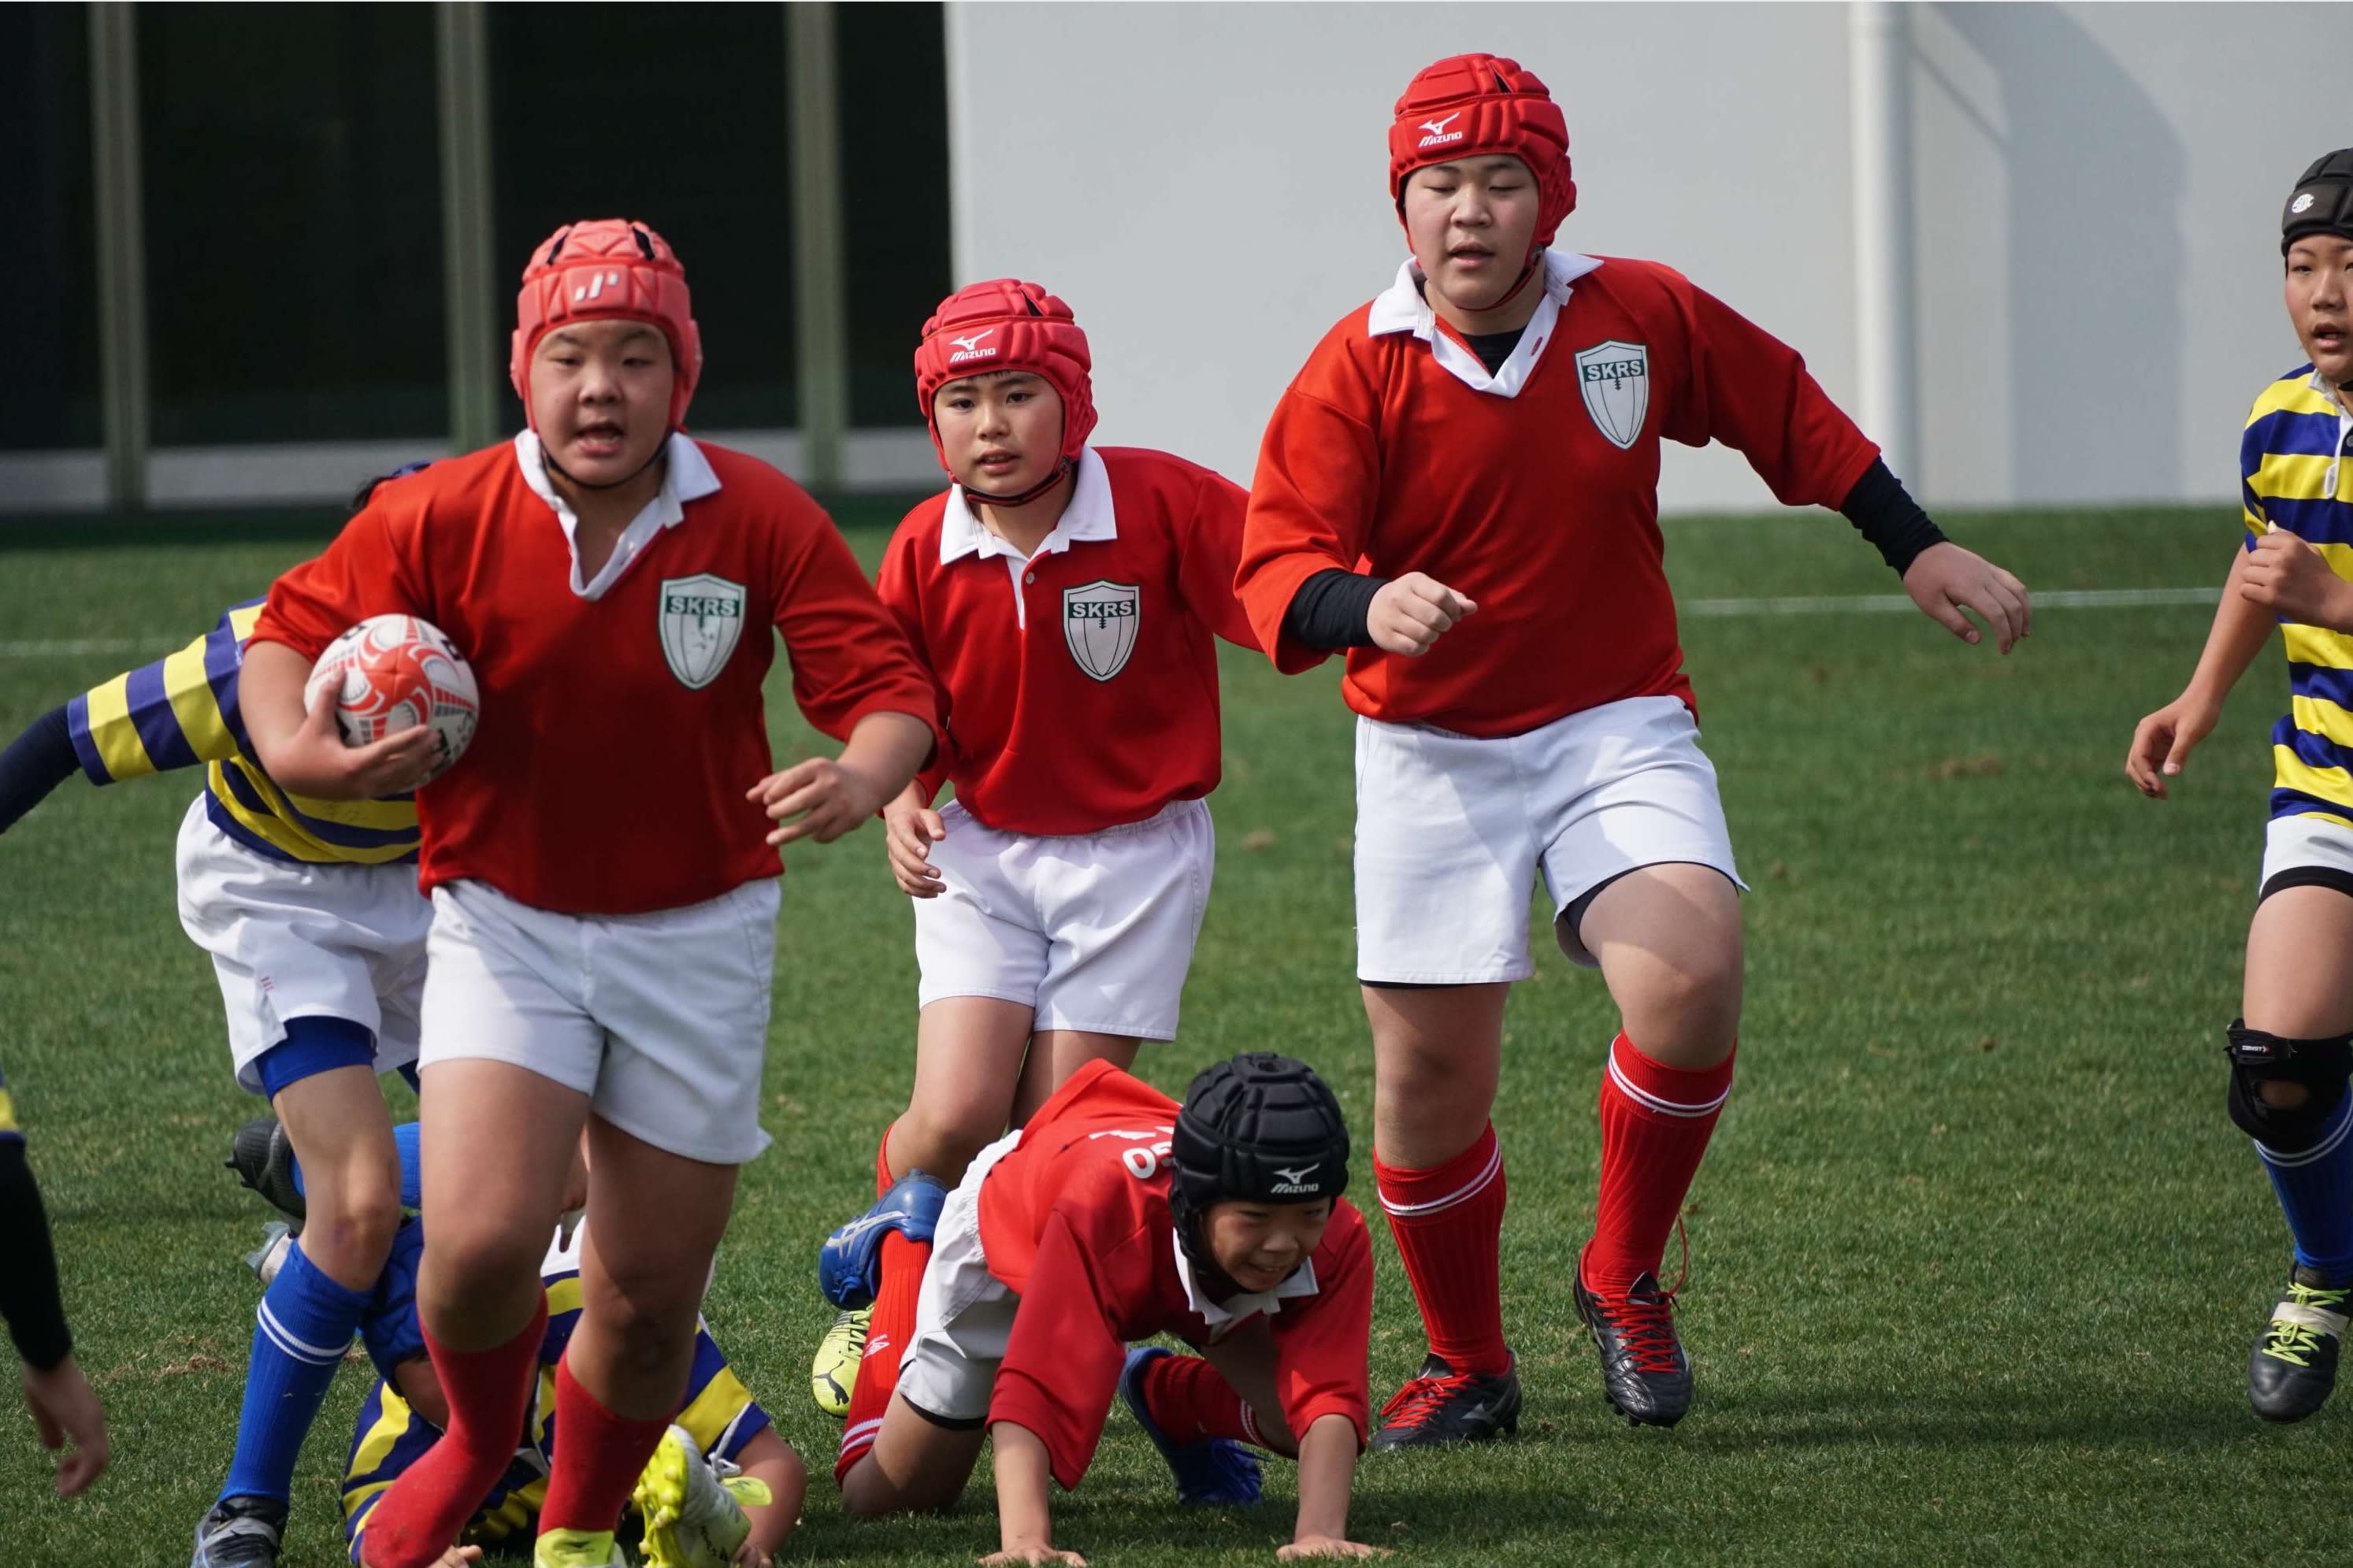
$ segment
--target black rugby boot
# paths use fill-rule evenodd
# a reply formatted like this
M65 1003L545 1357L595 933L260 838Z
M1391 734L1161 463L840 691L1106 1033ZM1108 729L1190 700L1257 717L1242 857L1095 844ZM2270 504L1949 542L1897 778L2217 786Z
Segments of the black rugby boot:
M306 1202L294 1179L295 1160L290 1142L277 1116L258 1117L242 1124L234 1134L231 1152L224 1164L237 1174L241 1183L281 1212L299 1227L306 1215Z
M289 1507L285 1502L264 1497L242 1496L221 1499L206 1515L197 1527L191 1568L277 1568Z
M1441 1356L1428 1354L1419 1374L1409 1382L1381 1408L1381 1423L1368 1445L1374 1452L1486 1441L1514 1432L1524 1400L1515 1364L1500 1375L1487 1376L1454 1373Z
M1694 1394L1690 1365L1673 1328L1672 1294L1662 1290L1653 1274L1641 1274L1620 1300L1605 1301L1586 1288L1580 1271L1573 1287L1577 1308L1600 1353L1605 1395L1609 1406L1636 1425L1672 1426L1687 1413Z
M2301 1420L2320 1410L2333 1390L2353 1287L2330 1281L2324 1274L2299 1265L2292 1269L2290 1285L2249 1356L2248 1395L2254 1411L2265 1420L2284 1423Z

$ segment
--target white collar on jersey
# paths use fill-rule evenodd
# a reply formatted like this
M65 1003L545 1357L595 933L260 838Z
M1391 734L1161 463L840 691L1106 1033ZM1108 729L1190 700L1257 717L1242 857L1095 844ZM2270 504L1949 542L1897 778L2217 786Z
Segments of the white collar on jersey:
M1311 1258L1269 1290L1235 1296L1221 1303L1212 1300L1203 1293L1189 1258L1172 1229L1171 1236L1178 1274L1189 1306L1213 1330L1220 1330L1257 1313L1278 1315L1282 1300L1316 1294L1318 1289Z
M1063 512L1035 554L1065 552L1072 542L1110 541L1116 538L1116 521L1106 466L1092 447L1082 449L1072 489ZM1013 546L983 526L967 503L961 485L950 488L941 530L940 560L944 566L967 554L1022 560Z
M1539 355L1549 342L1559 311L1570 297L1572 281L1602 266L1599 258L1546 249L1542 254L1544 297L1510 356L1492 376L1477 355L1436 328L1436 315L1419 287L1425 278L1417 263L1409 256L1391 286L1373 300L1367 312L1366 331L1371 336L1407 331L1430 345L1438 364L1476 391L1511 398L1526 384Z
M597 600L615 584L659 532L683 521L683 505L719 491L721 483L697 444L681 433L673 431L667 440L668 465L661 489L625 530L612 553L593 582L582 581L576 537L577 517L553 487L548 477L543 451L536 433L527 428L517 435L513 443L521 471L530 488L556 512L572 554L571 592L584 599Z

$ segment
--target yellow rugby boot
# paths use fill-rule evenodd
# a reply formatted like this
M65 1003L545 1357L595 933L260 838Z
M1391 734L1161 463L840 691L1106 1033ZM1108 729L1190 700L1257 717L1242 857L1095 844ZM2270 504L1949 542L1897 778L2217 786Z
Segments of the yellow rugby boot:
M818 1409L838 1420L846 1420L859 1372L867 1347L872 1309L869 1306L841 1311L821 1340L811 1366L811 1393Z
M632 1498L645 1523L642 1548L646 1568L727 1568L751 1530L744 1505L765 1505L772 1498L765 1484L742 1476L723 1480L683 1426L670 1426L639 1479Z

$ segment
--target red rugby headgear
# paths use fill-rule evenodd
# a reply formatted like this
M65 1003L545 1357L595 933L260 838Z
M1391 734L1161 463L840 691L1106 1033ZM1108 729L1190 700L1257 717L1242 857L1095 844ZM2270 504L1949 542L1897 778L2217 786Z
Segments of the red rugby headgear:
M1539 204L1535 246L1550 245L1560 223L1576 208L1576 197L1565 119L1543 81L1511 59L1481 53L1444 58L1419 71L1397 102L1388 136L1390 189L1402 220L1402 197L1407 180L1416 168L1482 155L1505 154L1516 157L1529 168L1537 186Z
M527 422L536 429L529 392L529 364L542 336L570 321L604 318L641 321L659 328L669 343L676 370L669 416L671 430L679 428L702 369L703 358L683 268L667 243L646 225L624 219L600 219L566 224L534 249L523 273L511 353L511 381L525 405Z
M1091 389L1091 356L1087 342L1068 304L1036 284L1008 279L966 285L944 300L924 325L914 360L918 401L944 467L947 464L933 408L938 388L955 378L1015 369L1039 374L1056 389L1063 407L1061 461L1074 464L1097 420Z

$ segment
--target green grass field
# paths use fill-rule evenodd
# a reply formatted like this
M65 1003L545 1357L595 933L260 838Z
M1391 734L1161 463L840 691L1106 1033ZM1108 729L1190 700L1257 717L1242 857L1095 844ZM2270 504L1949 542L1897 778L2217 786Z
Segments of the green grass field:
M1361 1470L1354 1527L1413 1564L2340 1562L2353 1480L2339 1447L2352 1408L2270 1430L2245 1406L2242 1363L2284 1269L2284 1231L2253 1155L2223 1118L2220 1026L2233 1015L2283 678L2272 653L2168 805L2139 800L2118 767L2135 719L2177 689L2204 637L2206 607L2046 608L2031 640L2008 660L1959 646L1920 616L1855 613L1692 618L1684 637L1746 876L1750 977L1740 1079L1688 1213L1693 1273L1681 1312L1701 1392L1675 1431L1630 1430L1605 1409L1566 1289L1599 1163L1593 1101L1614 1017L1599 982L1547 952L1513 1004L1498 1122L1512 1173L1504 1293L1529 1395L1518 1441L1476 1452L1376 1459ZM56 1503L28 1422L0 1400L0 1559L13 1564L176 1564L227 1465L256 1291L238 1261L266 1215L219 1165L231 1128L258 1109L232 1086L210 966L176 927L171 837L194 785L187 776L95 792L77 779L0 843L0 1048L52 1209L81 1355L110 1410L117 1460L90 1497ZM902 1101L912 1058L914 982L909 918L872 832L790 856L764 1119L776 1143L749 1172L707 1312L720 1341L820 1475L837 1435L802 1392L825 1310L811 1282L818 1240L865 1198L875 1131ZM1208 1060L1248 1047L1294 1052L1333 1079L1368 1143L1369 1056L1351 977L1349 727L1332 668L1293 680L1231 655L1219 882L1190 984L1185 1039L1145 1056L1145 1074L1173 1090ZM178 643L315 546L318 530L194 524L81 535L63 525L0 531L0 739L83 686L153 653L42 650L75 639ZM2042 590L2218 583L2236 526L2225 510L1962 517L1947 526ZM1267 1563L1290 1526L1290 1476L1271 1465L1268 1506L1247 1516L1181 1516L1149 1445L1116 1413L1088 1484L1061 1505L1057 1535L1100 1565ZM1820 515L1672 524L1670 560L1685 597L1893 593L1895 584L1841 521ZM955 1516L853 1528L820 1479L788 1561L966 1563L997 1541L985 1474ZM365 1371L347 1366L303 1459L287 1563L341 1563L334 1487ZM1419 1359L1411 1300L1384 1236L1372 1374L1377 1402ZM811 738L780 705L777 752L804 754ZM870 561L882 536L871 516L851 531Z

